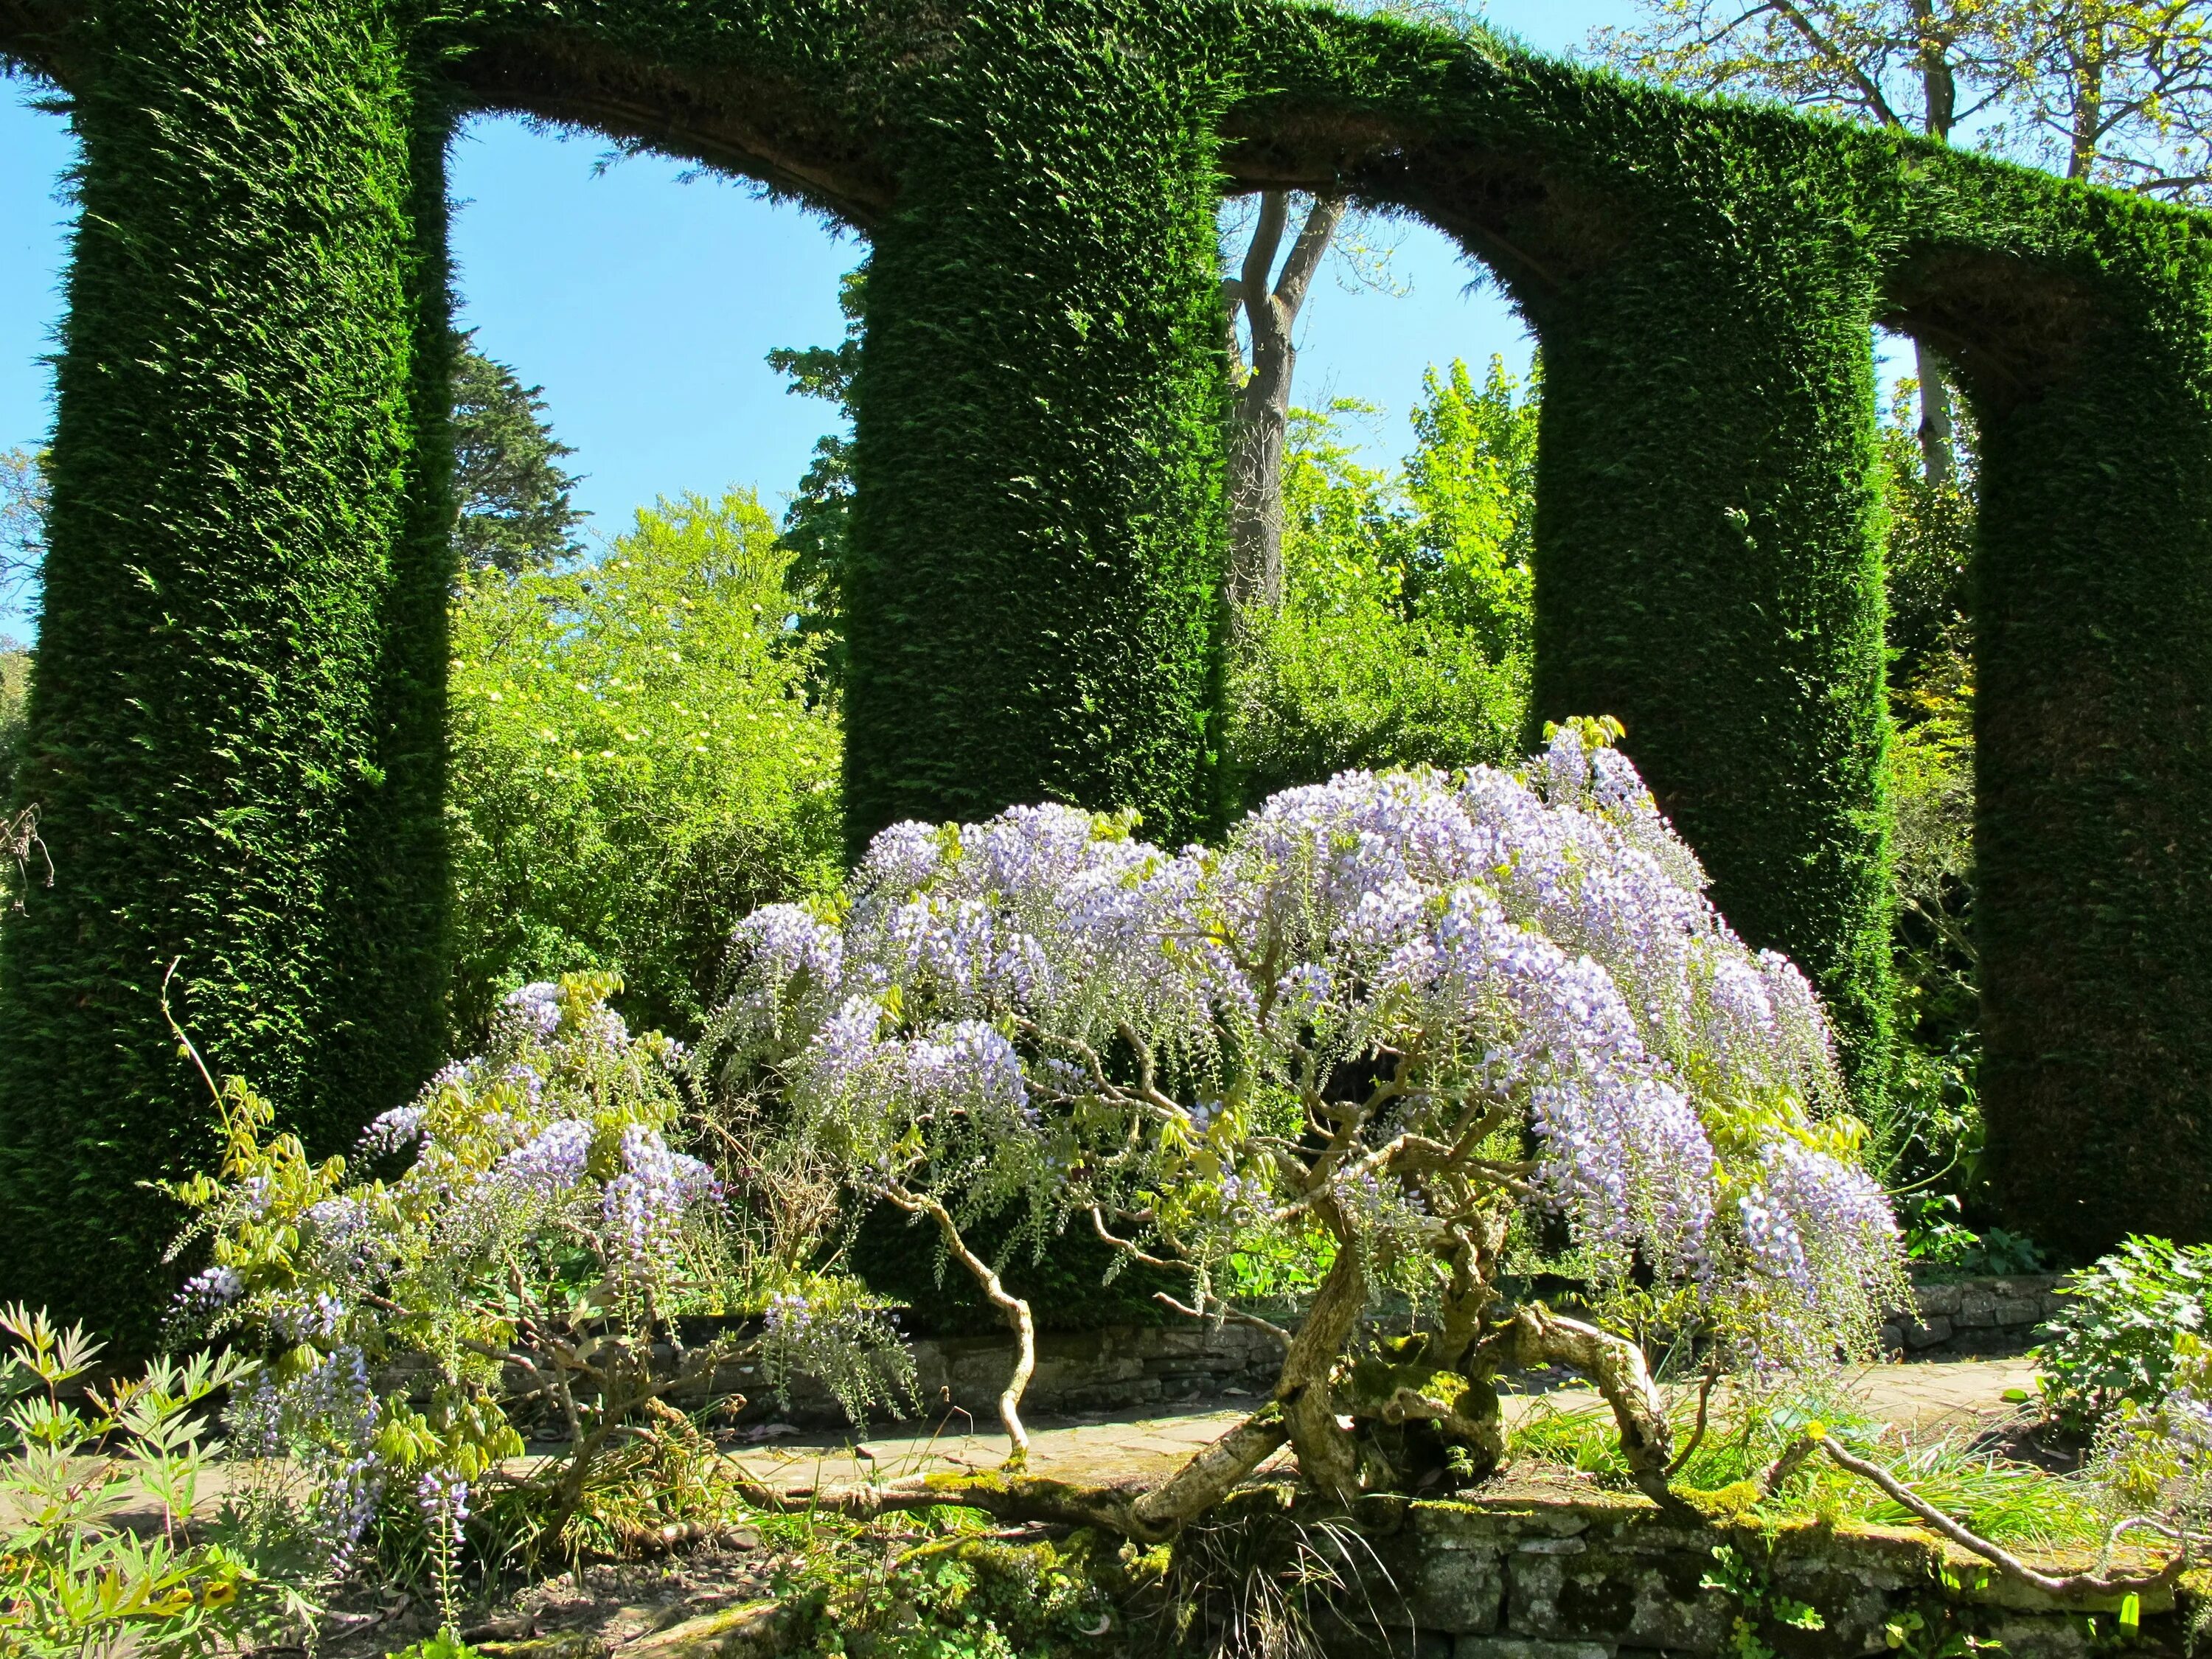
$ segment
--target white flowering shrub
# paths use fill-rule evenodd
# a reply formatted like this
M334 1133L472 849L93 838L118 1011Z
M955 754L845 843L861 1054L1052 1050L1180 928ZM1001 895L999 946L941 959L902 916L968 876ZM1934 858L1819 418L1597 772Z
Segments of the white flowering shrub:
M414 1101L372 1123L354 1160L310 1161L295 1137L270 1133L271 1110L239 1082L222 1091L225 1151L221 1170L175 1188L195 1218L178 1246L210 1257L179 1297L177 1336L228 1336L269 1354L257 1377L234 1393L228 1423L234 1448L267 1457L286 1489L262 1495L312 1535L333 1571L343 1568L387 1501L416 1508L445 1584L476 1491L525 1489L543 1534L557 1540L602 1450L635 1418L732 1359L821 1374L855 1417L889 1398L904 1364L884 1316L854 1286L809 1275L813 1242L775 1224L773 1206L735 1206L708 1165L671 1144L681 1115L678 1045L657 1036L633 1036L606 1004L611 979L584 975L517 991L499 1011L487 1053L441 1071ZM525 1448L517 1426L535 1418L567 1444L566 1453L525 1474L501 1468ZM794 1296L813 1310L801 1334L773 1310ZM688 1346L684 1331L704 1319L721 1332Z
M1617 1335L1500 1298L1501 1261L1516 1224L1562 1218L1589 1276L1639 1297L1642 1316L1711 1333L1736 1359L1771 1370L1864 1353L1902 1277L1898 1236L1881 1193L1863 1171L1819 1000L1789 961L1746 947L1705 897L1705 877L1602 723L1565 726L1525 772L1352 774L1274 796L1214 848L1161 849L1134 838L1126 820L1055 806L1018 808L981 825L896 824L877 837L837 915L772 906L740 927L732 996L712 1020L702 1055L781 1137L767 1159L831 1166L853 1189L924 1217L1025 1336L1028 1315L961 1243L964 1221L1020 1205L1042 1237L1073 1222L1188 1280L1187 1313L1245 1318L1215 1293L1221 1264L1236 1251L1304 1252L1322 1279L1275 1393L1231 1463L1290 1440L1308 1477L1327 1491L1474 1477L1502 1450L1490 1376L1513 1364L1556 1361L1589 1369L1614 1403L1638 1478L1663 1479L1667 1432L1639 1353ZM1428 1315L1423 1335L1362 1353L1360 1311L1383 1283L1412 1295ZM1018 1370L1005 1411L1019 1455Z

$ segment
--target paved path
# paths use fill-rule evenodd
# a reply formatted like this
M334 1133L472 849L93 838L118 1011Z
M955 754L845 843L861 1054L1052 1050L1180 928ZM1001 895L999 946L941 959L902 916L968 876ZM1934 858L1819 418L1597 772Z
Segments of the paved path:
M866 1478L893 1480L927 1472L989 1469L1004 1463L1010 1443L992 1424L970 1422L963 1414L939 1430L901 1428L865 1437L856 1456L850 1436L791 1437L735 1449L735 1455L756 1476L772 1486L809 1487ZM1173 1469L1237 1422L1251 1409L1211 1402L1182 1412L1095 1413L1068 1419L1039 1419L1031 1424L1030 1471L1073 1481L1155 1477ZM1869 1368L1850 1382L1852 1397L1869 1417L1923 1437L1966 1431L2023 1409L2003 1397L2009 1391L2034 1391L2034 1365L2025 1358L1915 1363ZM1595 1393L1572 1388L1505 1396L1509 1425L1539 1410L1603 1412Z
M856 1451L851 1435L782 1437L729 1449L764 1484L789 1490L869 1479L894 1480L926 1472L991 1469L1005 1462L1009 1442L991 1423L972 1423L962 1414L940 1430L902 1426L863 1437ZM1157 1478L1173 1470L1259 1406L1250 1402L1208 1401L1178 1412L1093 1413L1069 1419L1039 1418L1031 1423L1031 1472L1087 1482ZM2003 1397L2008 1391L2034 1389L2033 1365L2025 1358L1916 1363L1871 1368L1851 1379L1851 1393L1867 1416L1924 1437L1973 1429L2023 1409ZM1540 1411L1603 1413L1595 1394L1577 1387L1544 1391L1507 1395L1504 1404L1509 1425ZM203 1504L212 1510L228 1487L226 1466L209 1468L199 1487ZM138 1502L121 1512L125 1525L158 1525L158 1510ZM0 1519L13 1519L3 1498Z

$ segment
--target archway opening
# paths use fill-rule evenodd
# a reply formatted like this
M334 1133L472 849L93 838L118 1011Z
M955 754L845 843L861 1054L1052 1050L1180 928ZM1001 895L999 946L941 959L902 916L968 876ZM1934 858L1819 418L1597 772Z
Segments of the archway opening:
M45 94L25 82L0 85L0 149L13 162L0 182L0 222L9 228L0 244L0 746L12 730L10 688L20 678L5 665L35 634L44 486L37 462L51 432L52 379L50 361L63 308L70 207L63 182L76 155L65 117L45 103Z
M1531 645L1536 428L1541 394L1532 335L1495 284L1449 235L1419 220L1294 192L1231 198L1219 217L1236 425L1230 456L1230 594L1234 614L1227 688L1227 747L1234 796L1249 806L1275 790L1361 767L1510 762L1526 728Z
M842 736L832 655L818 629L836 591L793 546L794 507L822 492L820 444L842 455L843 411L799 398L789 353L836 348L846 329L842 278L866 255L865 243L744 180L513 117L477 116L464 125L451 152L455 326L465 343L456 381L461 569L452 605L450 809L454 908L452 1017L462 1033L476 1032L514 986L586 967L621 975L620 1008L635 1024L690 1036L714 994L731 927L750 907L824 890L839 873L838 775Z
M2151 1214L2176 1237L2204 1230L2206 1121L2191 1083L2208 1063L2198 962L2203 933L2201 827L2207 817L2203 649L2212 605L2197 540L2203 521L2206 438L2192 349L2174 346L2188 299L2005 252L1944 249L1906 262L1890 281L1892 319L1954 368L1975 427L1977 520L1971 581L1973 803L1972 941L1978 977L1982 1057L1977 1084L1988 1135L1981 1164L1995 1202L2042 1243L2067 1255L2093 1256ZM2082 1168L2128 1168L2128 1182L2082 1184Z
M1879 327L1875 331L1880 476L1887 527L1884 571L1887 688L1890 720L1890 872L1895 912L1895 1055L1892 1084L1875 1116L1871 1158L1886 1185L1894 1191L1917 1249L1960 1271L1987 1269L1996 1222L1979 1169L1983 1135L1978 1085L1981 1056L1980 971L1975 936L1973 557L1979 507L1979 435L1972 403L1943 357L1908 334Z

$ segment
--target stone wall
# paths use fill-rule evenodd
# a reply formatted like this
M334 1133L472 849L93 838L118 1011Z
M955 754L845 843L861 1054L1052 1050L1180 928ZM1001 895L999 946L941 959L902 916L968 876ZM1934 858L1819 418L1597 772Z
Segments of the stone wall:
M1024 1414L1039 1417L1127 1409L1269 1392L1276 1379L1281 1349L1267 1334L1234 1324L1214 1328L1187 1323L1039 1337L1036 1371L1024 1401ZM2018 1353L2035 1342L2040 1326L2060 1306L2057 1274L1976 1279L1916 1285L1917 1317L1893 1316L1881 1332L1884 1352L1907 1358ZM933 1417L951 1409L989 1418L1014 1363L1011 1337L994 1336L922 1340L911 1345L922 1416ZM842 1415L827 1393L807 1379L795 1386L790 1411L776 1410L754 1373L728 1366L714 1379L714 1393L740 1392L753 1398L741 1420L754 1421L773 1414L802 1425L842 1425Z
M2038 1342L2041 1326L2061 1309L2064 1295L2057 1289L2064 1275L2027 1275L1915 1284L1916 1316L1893 1315L1881 1333L1884 1352L1902 1357L1992 1356L2018 1353Z
M1407 1504L1390 1536L1367 1528L1375 1555L1345 1608L1370 1608L1398 1659L1627 1659L1744 1654L1748 1634L1788 1659L1842 1659L1902 1648L1907 1656L1972 1650L1954 1638L2001 1643L2007 1659L2084 1659L2128 1646L2145 1654L2181 1653L2184 1632L2171 1587L2142 1594L2136 1643L2119 1626L2118 1599L2063 1606L2013 1581L1993 1579L1985 1565L1925 1534L1869 1528L1793 1527L1775 1533L1672 1524L1642 1498L1534 1486L1486 1492L1476 1501ZM1736 1549L1753 1589L1748 1597L1717 1588L1717 1544ZM1822 1628L1806 1631L1775 1618L1778 1596L1811 1605ZM1350 1654L1375 1647L1358 1638L1356 1613L1330 1644Z
M1184 1323L1161 1327L1113 1328L1082 1334L1045 1334L1037 1339L1037 1364L1022 1407L1027 1418L1161 1406L1191 1401L1266 1395L1275 1384L1283 1350L1271 1336L1247 1327ZM921 1340L911 1345L921 1416L933 1419L950 1410L966 1411L982 1421L994 1421L998 1395L1012 1371L1013 1347L1010 1337ZM738 1392L752 1398L739 1422L772 1416L800 1424L843 1425L843 1415L826 1391L807 1378L794 1383L789 1411L776 1407L749 1367L726 1366L711 1382L713 1392Z

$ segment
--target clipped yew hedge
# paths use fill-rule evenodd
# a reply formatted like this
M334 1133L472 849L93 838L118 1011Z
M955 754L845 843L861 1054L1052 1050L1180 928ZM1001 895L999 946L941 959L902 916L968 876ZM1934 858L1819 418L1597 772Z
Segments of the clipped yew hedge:
M857 434L847 793L853 844L895 817L968 818L1039 797L1139 810L1154 840L1216 828L1225 382L1212 210L1224 189L1334 189L1434 222L1495 270L1537 331L1547 368L1537 527L1537 714L1611 713L1746 937L1804 963L1832 1002L1862 1091L1881 1089L1889 1048L1881 517L1869 328L1918 331L1957 363L1984 431L1978 683L1982 940L1991 1165L2016 1221L2063 1249L2094 1250L2130 1227L2202 1238L2212 1212L2212 268L2201 219L1877 133L1685 99L1421 26L1243 0L21 0L0 6L0 55L66 92L85 155L55 442L53 548L22 797L40 804L58 880L0 934L0 1285L141 1332L159 1298L167 1206L137 1183L204 1157L206 1103L157 1016L161 981L217 1067L250 1073L319 1149L404 1096L438 1057L446 880L441 830L446 497L443 142L456 111L519 108L749 175L854 225L873 246Z

